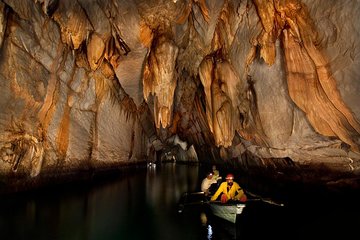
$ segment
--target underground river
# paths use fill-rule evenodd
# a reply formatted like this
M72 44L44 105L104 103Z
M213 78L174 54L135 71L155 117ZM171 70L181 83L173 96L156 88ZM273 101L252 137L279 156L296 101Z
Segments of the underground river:
M153 240L240 239L349 239L357 234L357 230L360 225L360 215L359 208L354 200L345 198L340 201L325 200L307 201L293 201L284 196L284 207L259 201L250 202L235 225L221 221L211 216L204 216L201 207L192 206L181 213L178 212L178 201L183 193L198 191L206 169L198 166L191 166L168 163L161 166L139 169L130 173L122 173L118 176L85 183L63 185L27 193L5 196L1 196L0 205L0 221L1 239L64 239L68 240L97 239L140 239ZM220 171L221 175L226 174Z

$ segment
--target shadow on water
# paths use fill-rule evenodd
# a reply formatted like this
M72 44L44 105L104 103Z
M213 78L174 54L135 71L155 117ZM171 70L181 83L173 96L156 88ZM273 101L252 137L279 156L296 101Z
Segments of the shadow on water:
M182 214L178 214L178 201L183 193L198 191L200 186L200 182L204 176L204 170L197 166L189 166L169 163L159 167L152 167L127 174L122 174L114 178L94 181L87 183L59 186L32 192L0 197L0 223L1 239L115 239L178 240L191 239L299 239L350 239L360 224L359 209L356 199L346 198L332 201L327 198L323 199L318 198L314 201L288 201L284 208L261 202L250 202L247 206L235 225L216 218L200 206L190 206Z

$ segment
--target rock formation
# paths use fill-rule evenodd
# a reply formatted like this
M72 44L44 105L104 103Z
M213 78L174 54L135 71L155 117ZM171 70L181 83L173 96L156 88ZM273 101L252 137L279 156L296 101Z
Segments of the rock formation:
M0 175L3 183L16 182L33 182L37 179L87 172L169 158L181 161L228 162L248 171L264 169L271 173L291 169L303 173L309 170L324 169L323 176L311 176L315 179L325 178L325 183L344 182L353 187L360 174L360 94L360 35L360 23L356 20L360 7L359 1L343 0L245 0L150 0L115 1L105 0L26 0L22 1L2 0L0 4L0 107Z

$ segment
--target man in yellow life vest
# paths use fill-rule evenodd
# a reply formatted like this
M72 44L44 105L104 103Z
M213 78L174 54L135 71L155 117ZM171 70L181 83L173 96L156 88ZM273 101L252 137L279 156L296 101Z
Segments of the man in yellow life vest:
M226 176L226 181L222 183L221 183L219 187L215 193L211 198L211 201L216 201L220 194L222 194L220 198L222 203L225 203L230 200L240 201L244 202L248 199L247 198L244 192L240 186L239 185L239 184L233 181L234 177L231 173Z

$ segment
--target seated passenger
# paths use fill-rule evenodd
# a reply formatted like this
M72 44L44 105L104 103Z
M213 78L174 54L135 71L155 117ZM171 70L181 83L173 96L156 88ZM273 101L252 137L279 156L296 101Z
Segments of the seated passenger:
M234 177L231 173L226 176L226 181L222 183L221 183L219 187L215 193L211 198L211 202L217 200L219 196L222 203L225 203L230 200L245 202L247 198L244 192L240 186L239 185L239 184L233 181Z
M220 175L219 171L217 169L216 165L214 165L212 166L213 178L217 181L218 181L222 179L222 177Z
M201 191L205 193L205 196L207 196L211 193L210 192L209 190L212 184L216 184L217 182L214 178L213 180L213 176L212 172L208 172L206 178L204 178L201 184Z

